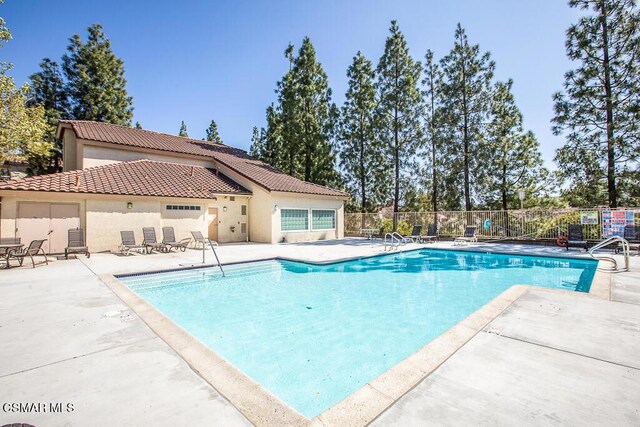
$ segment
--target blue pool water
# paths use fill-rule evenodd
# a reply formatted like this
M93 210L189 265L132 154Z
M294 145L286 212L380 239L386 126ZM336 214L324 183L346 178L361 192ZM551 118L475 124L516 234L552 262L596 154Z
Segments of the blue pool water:
M401 361L514 284L524 284L588 292L596 267L595 261L432 250L420 250L323 266L285 261L270 261L227 266L225 279L215 268L195 269L120 278L123 282L183 328L229 361L272 393L309 418L314 417Z

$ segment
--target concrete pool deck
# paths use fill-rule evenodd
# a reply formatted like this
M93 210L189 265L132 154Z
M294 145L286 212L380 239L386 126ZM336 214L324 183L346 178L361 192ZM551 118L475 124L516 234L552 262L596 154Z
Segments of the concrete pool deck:
M47 267L0 270L0 342L11 344L0 346L0 403L74 403L74 412L17 413L0 410L0 423L27 422L37 425L107 425L249 425L249 421L201 377L101 281L98 275L180 267L201 262L202 253L192 250L182 253L124 257L98 253L89 258L53 262ZM640 353L640 304L640 268L640 257L631 257L631 272L612 274L610 295L617 303L579 295L536 290L522 293L503 313L477 333L452 356L374 421L378 425L541 423L554 424L609 420L619 425L640 423L640 368L632 359ZM218 250L223 263L282 257L317 262L381 253L381 244L357 239L341 241L282 245L243 244L223 246ZM507 250L543 255L567 255L563 249L508 245L480 244L455 249L489 251ZM354 410L354 424L366 424L374 418L358 417ZM314 422L331 426L331 417L321 417ZM451 243L444 242L424 247L451 248Z

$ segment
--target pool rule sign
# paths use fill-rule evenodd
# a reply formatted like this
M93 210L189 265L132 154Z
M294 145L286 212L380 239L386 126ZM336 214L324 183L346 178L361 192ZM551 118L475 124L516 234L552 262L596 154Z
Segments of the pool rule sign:
M617 236L624 237L624 229L626 225L634 225L634 218L635 210L602 210L602 234L604 239L613 236Z

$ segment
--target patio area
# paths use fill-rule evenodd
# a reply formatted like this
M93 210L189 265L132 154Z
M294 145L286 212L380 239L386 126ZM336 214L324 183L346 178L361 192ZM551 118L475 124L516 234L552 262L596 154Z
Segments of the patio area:
M199 375L100 280L100 275L174 268L202 264L202 251L189 250L181 253L124 256L100 253L65 261L53 260L49 266L25 267L0 270L0 341L13 344L0 347L0 395L2 403L44 403L47 409L35 412L0 411L1 423L23 422L38 425L101 425L97 420L110 425L251 425L243 415ZM353 408L353 425L423 425L429 423L448 425L509 424L583 424L638 425L640 421L640 292L640 257L634 256L630 271L611 274L610 301L579 294L569 294L542 289L524 292L494 320L487 319L487 325L425 379L375 420ZM223 264L278 257L317 262L383 254L382 243L361 239L277 245L248 243L221 246L217 251ZM498 252L502 251L543 255L567 255L563 248L480 243L455 249ZM400 250L410 250L418 247L451 248L451 241L427 245L408 244ZM51 412L49 404L73 404L73 411ZM313 420L318 425L336 425L329 416ZM371 395L362 398L384 400L385 396L372 387ZM210 250L205 254L207 265L214 260Z

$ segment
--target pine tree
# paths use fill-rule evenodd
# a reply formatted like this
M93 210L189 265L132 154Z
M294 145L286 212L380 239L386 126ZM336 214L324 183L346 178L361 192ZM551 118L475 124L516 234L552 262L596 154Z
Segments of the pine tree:
M421 111L422 113L421 96L418 86L422 67L411 58L405 38L398 28L396 21L391 21L390 34L386 41L384 52L377 67L377 79L376 86L379 100L377 116L379 135L386 148L389 160L394 170L393 180L394 190L393 197L394 213L399 211L399 206L401 179L404 173L411 173L415 168L413 160L413 155L422 143ZM397 219L395 214L393 228L397 231Z
M140 123L141 122L136 121L135 124L135 129L143 129Z
M442 165L441 161L442 154L440 151L440 142L441 136L440 123L443 113L442 108L441 87L443 76L438 64L434 60L434 56L432 51L428 50L425 56L424 75L422 82L425 88L423 95L425 106L426 117L425 124L425 144L429 150L428 156L430 160L431 175L430 180L432 210L437 213L434 220L437 224L437 214L439 207L439 188L442 184L442 179L440 178Z
M537 194L539 183L543 182L547 172L542 166L543 162L537 139L531 131L525 132L523 128L523 117L515 102L514 96L511 91L513 80L496 83L490 100L490 121L487 127L486 141L489 148L487 157L480 159L481 167L484 172L480 184L485 186L484 196L486 205L494 208L499 207L504 210L518 206L518 190L523 189L529 196Z
M384 148L376 134L375 127L375 119L376 97L374 82L375 76L372 63L359 50L347 72L349 81L344 104L342 108L338 137L340 144L340 157L344 180L356 200L361 212L371 211L386 200L389 181L384 154Z
M101 25L95 24L88 28L88 38L85 44L77 34L70 38L67 52L62 59L62 66L67 82L66 89L71 109L70 114L74 119L99 121L129 126L131 121L133 112L132 99L127 93L123 62L115 56L111 49L110 41L106 38Z
M260 129L256 126L253 126L252 132L251 143L249 153L251 157L264 161L265 151L265 132L264 128Z
M444 103L443 107L446 112L446 124L449 128L450 144L457 147L456 151L460 153L455 165L461 165L462 184L465 210L472 210L472 198L474 174L483 172L477 169L478 164L477 159L486 154L482 145L483 133L483 126L487 117L491 81L495 64L491 60L488 52L481 55L479 45L470 45L465 31L459 23L456 29L454 47L450 53L441 60L441 65L445 79L442 87Z
M315 50L309 37L305 37L293 65L292 71L296 96L295 127L297 142L301 150L303 173L302 178L307 181L323 185L337 185L339 177L335 169L336 160L332 142L337 114L337 109L331 101L331 90L328 83L328 78L321 65L317 60Z
M69 118L69 105L65 89L64 80L58 63L48 58L44 58L40 65L40 70L29 77L31 82L30 105L42 105L44 109L48 127L46 137L47 141L52 142L54 147L52 154L54 167L54 171L58 172L61 168L62 156L62 141L56 138L56 129L60 120Z
M287 164L285 157L285 153L282 135L282 120L281 115L272 104L267 108L266 115L267 127L262 136L264 141L264 150L261 159L267 163L281 170L286 170Z
M186 138L190 137L189 136L187 131L187 127L184 121L181 121L181 125L179 131L178 136Z
M315 51L308 36L303 41L297 57L293 57L293 45L289 44L284 55L289 61L289 70L279 82L276 91L278 95L278 102L276 106L271 105L267 110L267 126L264 136L264 151L262 155L264 161L298 178L323 185L339 185L339 175L335 169L336 156L332 142L337 115L337 109L331 101L331 92L326 74L316 59Z
M209 126L206 130L206 140L220 144L224 144L223 143L219 135L216 122L212 119L211 122Z
M578 62L579 67L565 74L564 91L554 94L555 115L552 120L554 134L566 133L566 144L557 151L556 160L564 177L570 180L575 190L582 193L583 202L590 205L605 203L614 208L625 202L619 198L618 182L622 176L634 178L632 167L637 170L640 148L640 36L640 15L633 0L570 0L569 6L593 12L583 17L567 31L566 50L570 60ZM605 182L605 190L597 190ZM606 192L606 200L598 197Z

